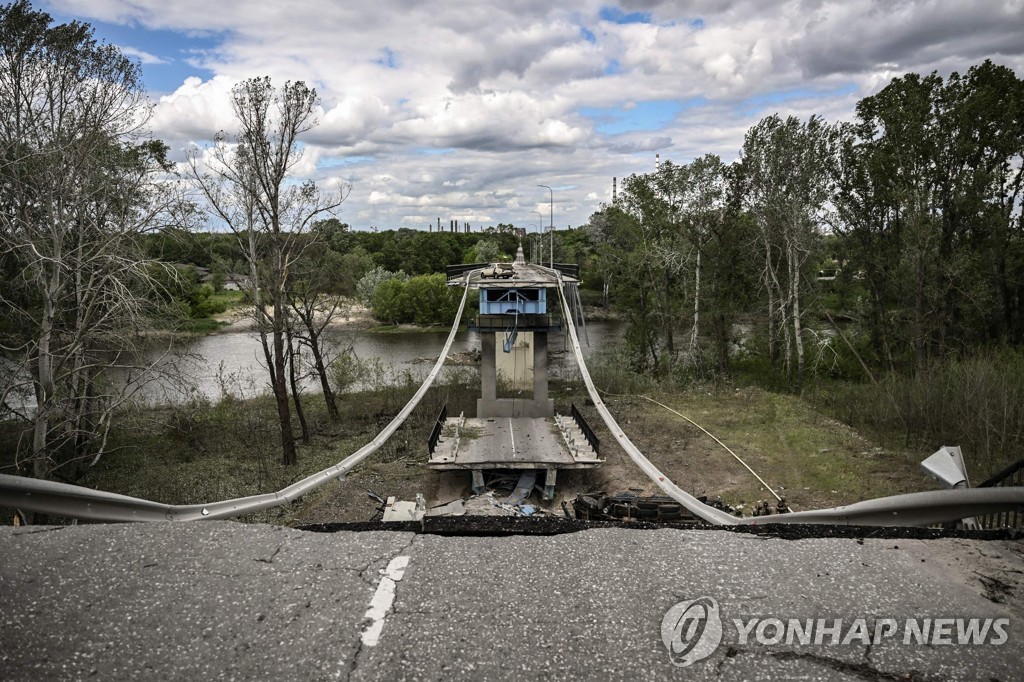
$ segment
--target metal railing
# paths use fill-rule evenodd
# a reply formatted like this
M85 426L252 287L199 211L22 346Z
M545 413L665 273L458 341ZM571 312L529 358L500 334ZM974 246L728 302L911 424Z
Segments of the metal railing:
M446 281L451 282L462 279L467 273L484 268L488 267L490 263L476 263L474 264L466 264L450 265L446 266Z
M596 456L600 454L600 441L590 425L588 424L583 416L573 402L571 405L571 415L593 450Z
M428 451L430 455L433 455L438 441L442 433L447 417L448 412L447 403L445 403L438 416L433 427L429 438L428 439Z
M978 488L931 491L886 497L833 508L804 511L761 517L739 518L704 503L673 482L648 459L642 453L620 427L601 398L586 366L573 320L569 316L566 320L571 345L583 381L590 397L612 436L634 463L667 495L705 522L715 525L792 524L818 524L896 526L922 526L1012 510L1024 509L1024 487ZM568 308L565 298L564 284L561 273L553 271L559 278L558 292L564 309Z
M1024 459L1021 459L995 474L977 486L979 488L1017 487L1024 485ZM977 518L980 528L987 529L1021 528L1024 524L1024 516L1018 508L984 515Z
M122 522L159 521L186 521L224 519L284 505L347 473L383 445L404 422L419 403L439 374L445 362L459 328L469 292L469 277L467 273L463 295L450 332L434 366L414 395L391 421L372 440L340 462L275 492L202 504L170 505L64 483L0 474L0 506L27 511L40 512L87 520Z
M704 503L675 484L650 462L621 429L602 400L585 365L573 319L567 318L567 328L583 381L594 404L612 436L639 468L667 495L703 521L716 525L778 524L823 524L889 526L925 526L972 517L983 517L1009 513L1019 515L1024 509L1024 486L1014 485L1019 466L1009 467L998 482L986 481L983 487L932 491L891 496L828 509L803 511L762 517L740 518ZM101 521L187 521L205 519L222 519L283 505L346 473L385 443L418 404L440 371L455 337L468 295L468 275L462 299L446 343L428 377L401 411L375 438L343 461L293 484L278 492L210 503L190 505L169 505L62 483L0 474L0 506ZM559 294L565 307L562 275L558 272Z

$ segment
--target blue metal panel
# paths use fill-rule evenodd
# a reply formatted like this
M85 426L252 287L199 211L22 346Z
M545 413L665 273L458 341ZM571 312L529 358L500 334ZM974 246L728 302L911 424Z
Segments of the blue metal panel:
M509 289L501 288L487 289L481 288L480 293L480 314L546 314L546 289Z

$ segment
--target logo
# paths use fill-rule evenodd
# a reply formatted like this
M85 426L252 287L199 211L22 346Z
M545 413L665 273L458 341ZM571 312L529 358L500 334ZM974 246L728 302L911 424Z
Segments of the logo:
M764 647L877 645L886 640L906 646L999 646L1008 642L1009 618L952 617L870 618L790 618L757 616L752 618L734 618L730 620L735 632L729 631L730 641L742 646L753 645ZM711 656L721 645L724 633L723 622L718 602L713 597L703 596L696 599L677 603L666 612L661 622L661 636L672 664L679 667L688 667Z
M701 597L694 600L677 603L667 611L662 621L661 631L663 643L668 650L672 664L681 667L686 667L711 655L721 643L723 631L717 600L710 597Z

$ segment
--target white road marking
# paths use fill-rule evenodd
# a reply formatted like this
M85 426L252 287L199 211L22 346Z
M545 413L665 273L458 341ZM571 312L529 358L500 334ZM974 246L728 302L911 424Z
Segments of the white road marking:
M516 454L513 422L511 418L509 420L509 427L510 431L509 431L511 439L512 453L512 458L515 458Z
M396 583L402 579L410 560L410 556L399 556L392 559L384 570L383 575L364 617L368 622L362 633L362 642L364 646L377 646L385 623L385 618L390 611L395 598L396 588Z

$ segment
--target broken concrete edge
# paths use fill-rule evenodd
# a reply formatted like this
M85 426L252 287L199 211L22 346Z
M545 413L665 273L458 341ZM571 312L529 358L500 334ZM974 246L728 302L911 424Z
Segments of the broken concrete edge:
M981 530L805 524L773 524L769 522L755 525L731 526L716 526L698 523L671 523L588 521L558 517L480 516L427 517L421 522L369 522L306 524L294 525L295 529L312 532L355 532L378 531L413 532L424 534L458 536L557 535L595 529L631 529L640 531L670 529L741 533L787 540L829 538L863 540L868 539L902 539L929 540L953 538L997 541L1024 540L1024 529Z

